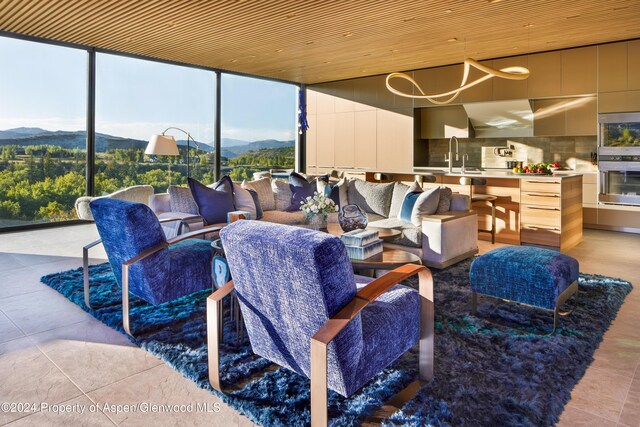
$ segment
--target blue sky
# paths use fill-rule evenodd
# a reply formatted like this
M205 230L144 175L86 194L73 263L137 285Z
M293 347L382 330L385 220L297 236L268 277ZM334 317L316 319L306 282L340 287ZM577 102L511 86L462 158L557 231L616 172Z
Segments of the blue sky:
M103 133L146 140L151 134L162 132L166 127L173 126L185 129L199 142L212 143L215 109L215 74L207 71L105 54L97 54L96 74L96 131ZM28 126L54 130L77 130L85 128L86 95L86 67L87 55L85 51L0 37L0 55L5 63L0 68L0 129ZM296 130L296 86L259 79L223 74L222 83L222 137L248 140L271 139L287 140L294 139ZM176 131L175 136L180 139L184 136Z

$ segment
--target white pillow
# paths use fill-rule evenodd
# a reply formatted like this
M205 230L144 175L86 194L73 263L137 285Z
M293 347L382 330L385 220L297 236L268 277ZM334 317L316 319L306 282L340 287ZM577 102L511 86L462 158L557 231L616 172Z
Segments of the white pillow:
M234 202L236 210L247 211L251 213L251 219L257 219L256 208L253 198L249 192L249 191L243 188L239 185L234 185Z
M421 227L422 223L422 215L432 215L436 213L439 204L440 196L440 187L432 187L434 188L427 189L418 197L412 210L411 221L416 227Z
M270 181L270 178L263 178L256 181L249 182L245 180L242 183L242 188L249 189L256 191L259 200L263 211L275 210L275 201Z

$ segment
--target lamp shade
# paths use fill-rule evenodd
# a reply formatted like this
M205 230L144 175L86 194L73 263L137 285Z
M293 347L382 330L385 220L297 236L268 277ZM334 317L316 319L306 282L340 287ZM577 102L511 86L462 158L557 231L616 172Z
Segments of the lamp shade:
M145 151L145 154L161 155L170 156L178 156L179 154L177 144L173 136L156 134L157 135L152 135L148 144Z

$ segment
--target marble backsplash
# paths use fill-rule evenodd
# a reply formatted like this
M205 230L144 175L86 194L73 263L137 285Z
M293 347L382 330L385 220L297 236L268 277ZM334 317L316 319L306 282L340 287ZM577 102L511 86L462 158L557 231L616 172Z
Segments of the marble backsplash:
M504 160L512 160L521 161L526 164L537 163L559 163L564 167L576 170L586 171L595 169L591 162L591 155L597 151L597 136L577 136L575 137L532 137L510 138L459 138L459 154L468 154L468 159L464 163L471 167L482 167L482 147L505 147L510 146L514 147L512 157ZM415 166L444 167L449 165L444 159L448 152L449 140L445 139L418 140L416 143L426 144L429 150L419 150L427 155L414 159ZM453 163L455 167L459 167L462 163L461 160ZM455 154L455 142L453 149Z

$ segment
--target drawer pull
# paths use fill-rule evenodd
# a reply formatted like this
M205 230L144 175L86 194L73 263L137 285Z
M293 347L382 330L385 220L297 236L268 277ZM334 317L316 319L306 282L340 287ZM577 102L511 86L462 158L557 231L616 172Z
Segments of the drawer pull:
M560 182L555 180L554 181L540 180L528 180L525 182L532 183L550 184L560 184Z
M558 211L560 211L560 208L551 207L547 207L529 206L525 206L529 209L538 210Z
M543 230L556 231L560 231L560 228L556 227L535 226L534 226L525 226L526 229L533 230Z
M528 196L539 197L546 197L559 198L560 196L559 194L543 193L527 193Z

